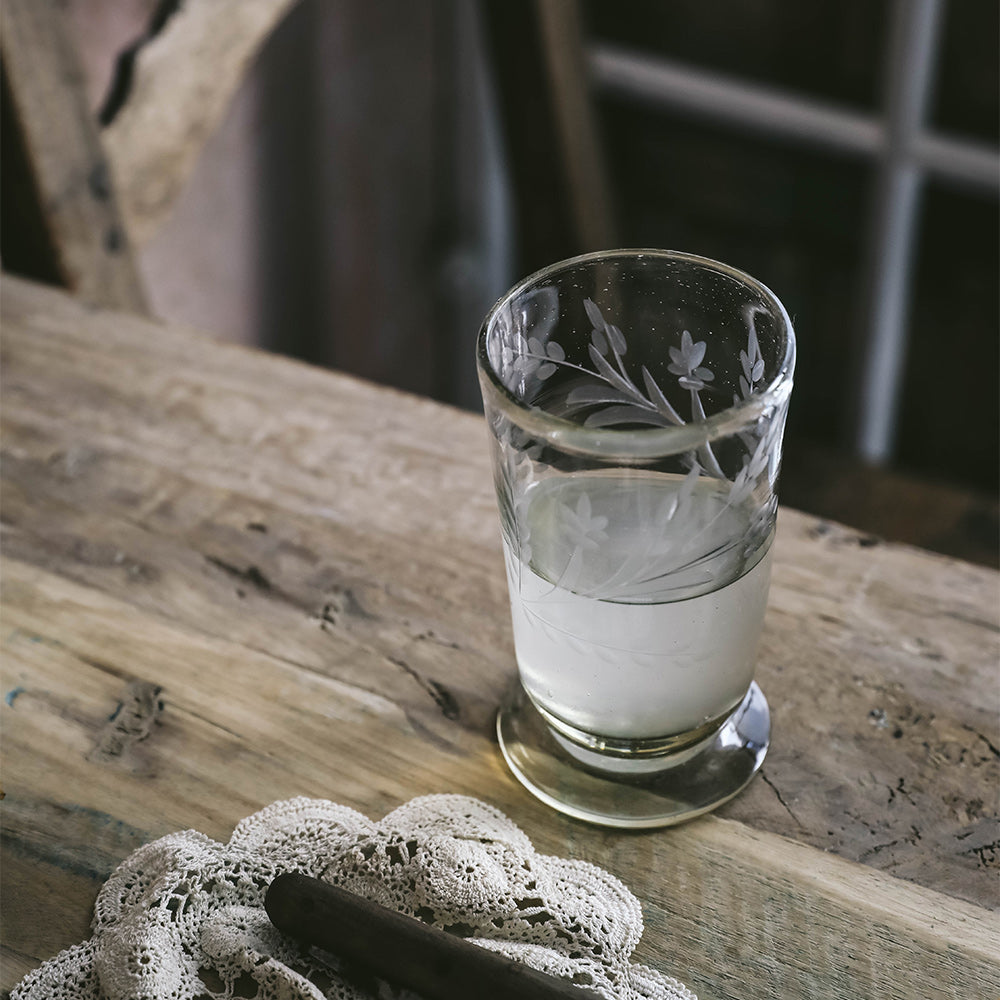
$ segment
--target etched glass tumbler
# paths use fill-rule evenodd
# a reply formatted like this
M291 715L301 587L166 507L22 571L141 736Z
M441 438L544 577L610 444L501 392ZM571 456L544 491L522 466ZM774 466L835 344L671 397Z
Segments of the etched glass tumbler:
M510 596L519 682L497 716L500 747L512 771L533 793L561 811L608 826L665 826L709 810L737 793L760 767L769 742L768 704L752 678L768 593L783 429L792 385L795 346L792 325L780 301L760 282L724 264L686 254L655 250L622 250L575 257L534 274L508 292L489 312L478 337L477 362L490 435Z

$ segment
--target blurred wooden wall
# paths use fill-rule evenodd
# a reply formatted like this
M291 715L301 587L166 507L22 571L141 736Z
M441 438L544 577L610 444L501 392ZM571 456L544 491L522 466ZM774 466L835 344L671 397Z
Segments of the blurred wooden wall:
M405 0L300 0L266 45L166 223L140 252L141 269L154 313L233 340L254 344L473 408L478 405L472 346L483 313L511 281L509 214L499 140L479 36L476 4L455 0L412 3ZM142 36L159 3L155 0L67 0L65 8L84 65L90 101L96 115L106 97L118 55Z
M167 221L139 253L139 262L152 310L156 315L194 325L223 338L249 343L257 343L259 311L257 265L259 186L251 153L263 142L266 130L258 111L258 73L253 73L237 95L220 127L203 150L193 175ZM160 0L64 0L63 5L83 67L90 104L96 117L107 96L119 54L144 35Z
M270 129L269 141L256 153L261 189L261 334L264 345L395 386L469 406L479 405L473 366L473 343L483 314L510 281L508 211L497 131L479 39L475 4L454 0L425 3L303 0L272 40L259 68L260 113Z

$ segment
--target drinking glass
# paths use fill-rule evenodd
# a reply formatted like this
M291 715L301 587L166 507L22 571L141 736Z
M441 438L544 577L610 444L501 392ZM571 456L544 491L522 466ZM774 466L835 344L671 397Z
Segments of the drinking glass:
M792 384L795 344L791 322L779 299L761 283L730 266L693 255L659 250L620 250L584 255L543 269L512 288L489 312L478 335L477 364L490 436L519 680L497 715L500 747L512 772L532 793L563 812L604 825L634 827L669 825L707 811L735 795L759 769L769 744L770 724L767 700L753 679L769 584L783 431Z

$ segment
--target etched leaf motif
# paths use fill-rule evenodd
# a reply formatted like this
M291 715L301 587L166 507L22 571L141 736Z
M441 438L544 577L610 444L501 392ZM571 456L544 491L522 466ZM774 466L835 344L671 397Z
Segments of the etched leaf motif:
M675 512L677 514L684 514L690 509L694 488L698 480L702 473L702 470L697 461L694 461L690 470L686 476L677 494L678 503Z
M610 346L617 355L624 355L627 351L627 343L624 336L618 327L607 323L606 330Z
M740 503L748 497L753 490L761 474L769 467L772 450L776 444L773 430L776 422L772 421L767 424L767 429L758 441L754 450L745 460L744 466L733 482L729 495L729 503L734 504Z
M591 345L590 356L600 374L607 382L625 392L634 396L635 387L630 382L627 377L615 370L602 354Z
M679 516L683 516L690 507L693 490L701 471L696 461L679 488L665 499L657 511L654 520L655 524L670 521Z
M745 313L748 329L748 341L746 351L740 351L740 361L743 374L739 378L738 383L743 399L748 399L757 390L757 384L763 378L765 366L763 358L760 351L758 338L756 333L754 316L755 310L750 306ZM739 397L734 396L734 402L739 402Z
M645 366L642 366L642 373L645 386L650 399L655 406L656 410L674 424L683 425L683 420L667 399Z
M606 324L602 313L600 309L593 300L589 298L584 298L584 309L591 323L595 330L603 331Z
M705 387L705 383L714 380L714 374L709 368L700 365L708 349L705 341L694 342L689 331L683 330L680 350L673 347L668 348L672 363L668 365L668 371L679 376L678 381L682 388L698 392Z

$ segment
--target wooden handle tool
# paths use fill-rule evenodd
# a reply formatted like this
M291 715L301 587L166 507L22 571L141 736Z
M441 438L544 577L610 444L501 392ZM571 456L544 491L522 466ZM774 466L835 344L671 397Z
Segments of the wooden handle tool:
M379 978L413 991L430 1000L602 1000L597 993L556 977L538 971L444 931L315 878L291 873L277 876L266 891L265 909L276 928L305 944L316 946L363 967Z

